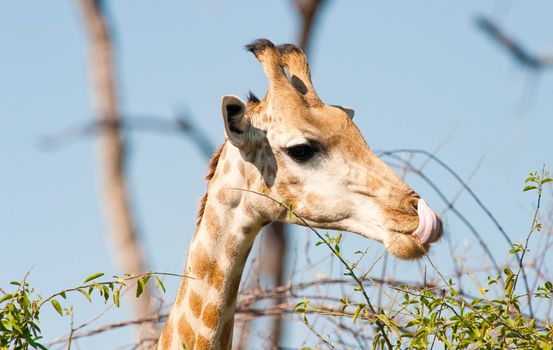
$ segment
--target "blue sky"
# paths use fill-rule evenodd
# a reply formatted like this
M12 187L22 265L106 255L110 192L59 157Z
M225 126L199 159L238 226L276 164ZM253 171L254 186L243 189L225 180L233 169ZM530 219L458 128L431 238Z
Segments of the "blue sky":
M356 111L356 122L372 149L418 148L431 151L447 140L437 155L466 179L483 156L484 160L470 185L518 242L529 225L533 196L521 193L522 183L528 172L553 163L551 132L553 128L553 75L547 71L540 75L523 70L475 28L474 15L489 15L530 48L553 53L553 33L550 27L553 5L549 2L473 1L423 1L419 2L329 1L322 14L311 47L311 62L314 84L325 103L352 106ZM44 295L75 285L92 272L116 273L102 215L97 164L97 142L89 136L50 153L40 148L41 138L94 117L90 96L86 42L80 15L72 0L16 1L0 4L0 133L0 234L2 239L0 259L0 287L32 270L30 280ZM263 96L267 83L259 65L242 47L257 37L266 37L277 43L295 41L297 31L296 14L290 1L243 1L155 2L122 0L110 2L108 9L114 24L121 110L124 115L152 115L172 120L178 111L187 111L216 144L224 140L220 113L220 97L225 94L245 95L249 89ZM134 207L152 270L180 272L193 229L197 202L204 190L205 161L187 138L137 132L129 136L128 170ZM506 249L496 230L467 196L461 196L457 205L483 233L500 258ZM65 334L69 323L45 312L43 324L46 339ZM436 166L429 165L425 171L451 197L460 187ZM469 232L453 218L446 217L449 234L455 244L473 246ZM444 205L421 180L411 175L406 180L437 209ZM98 312L101 306L75 302L79 320L85 320ZM435 258L448 270L446 244L435 247ZM113 344L113 339L108 337L85 344ZM118 342L130 341L131 332L122 332ZM375 242L351 240L378 249ZM106 320L125 319L115 311ZM287 339L289 346L300 345L292 339ZM166 297L171 300L174 286Z

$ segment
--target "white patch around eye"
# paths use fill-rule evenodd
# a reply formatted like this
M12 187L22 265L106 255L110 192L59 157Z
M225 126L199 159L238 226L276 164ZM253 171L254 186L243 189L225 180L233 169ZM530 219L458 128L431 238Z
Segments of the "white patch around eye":
M287 141L283 142L285 148L289 148L294 146L301 145L309 143L309 142L305 137L301 136L293 136L289 138L288 139Z

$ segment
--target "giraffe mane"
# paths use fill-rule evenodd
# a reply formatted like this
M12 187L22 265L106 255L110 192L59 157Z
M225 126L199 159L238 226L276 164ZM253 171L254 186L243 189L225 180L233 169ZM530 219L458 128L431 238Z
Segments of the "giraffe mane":
M226 143L223 143L217 148L212 157L208 166L209 171L205 178L208 183L213 177L215 173L221 155L224 147ZM208 193L207 190L200 200L199 204L199 208L196 223L196 227L198 227L202 220L204 213L208 197Z

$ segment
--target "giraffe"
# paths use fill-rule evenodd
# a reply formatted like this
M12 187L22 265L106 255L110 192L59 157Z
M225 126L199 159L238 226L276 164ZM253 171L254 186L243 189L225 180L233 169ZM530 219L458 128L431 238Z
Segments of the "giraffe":
M269 82L268 91L261 101L251 93L246 103L236 96L223 96L222 103L225 141L214 154L207 179L207 191L200 203L196 232L192 240L184 274L192 277L182 280L177 296L158 343L158 349L231 349L235 308L240 279L250 250L259 230L272 221L282 221L319 228L353 232L382 243L390 253L402 259L415 259L425 254L431 244L439 239L443 232L441 221L425 202L373 153L352 121L354 111L348 108L323 104L314 90L306 57L300 49L290 44L276 46L267 39L259 39L246 46L262 65ZM292 205L297 216L288 215L288 209L281 204Z

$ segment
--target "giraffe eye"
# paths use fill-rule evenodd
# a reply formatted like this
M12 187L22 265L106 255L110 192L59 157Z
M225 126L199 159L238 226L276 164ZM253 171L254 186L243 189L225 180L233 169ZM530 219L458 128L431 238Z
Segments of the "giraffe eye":
M312 158L315 154L317 150L316 149L316 148L308 144L301 144L299 145L293 146L286 149L286 152L291 158L297 162L305 162Z

